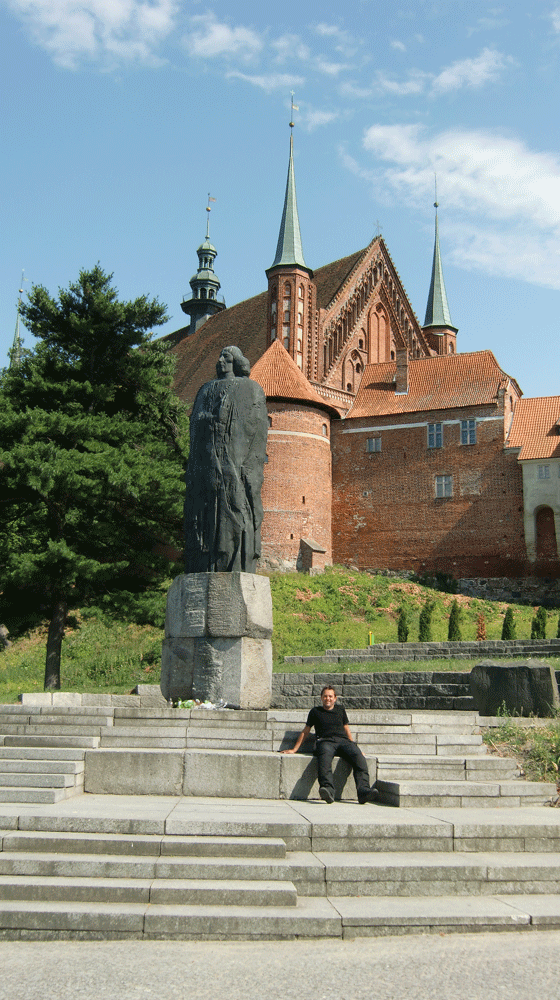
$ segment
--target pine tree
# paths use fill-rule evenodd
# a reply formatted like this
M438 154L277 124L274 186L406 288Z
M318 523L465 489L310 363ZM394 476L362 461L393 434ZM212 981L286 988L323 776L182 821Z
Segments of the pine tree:
M486 623L484 615L481 611L477 617L477 624L476 641L486 641L487 637Z
M546 629L547 619L546 610L542 607L538 607L536 614L532 620L531 629L531 639L542 639L546 638Z
M557 630L557 638L560 638L560 617L559 615Z
M501 636L502 640L514 640L516 637L516 627L512 608L508 607L505 614L503 623Z
M431 601L427 600L420 613L419 620L419 642L428 642L432 641L432 637L431 624L434 605Z
M403 643L408 641L409 629L407 609L403 603L400 608L398 623L398 641Z
M25 352L19 365L3 372L0 381L0 465L3 474L0 516L0 589L19 588L21 604L39 599L50 619L46 656L45 689L59 689L61 648L68 605L89 594L121 587L128 577L151 579L169 565L155 550L181 546L182 476L187 446L185 409L172 392L172 362L160 344L151 342L151 329L166 321L165 306L144 296L130 302L119 302L111 277L98 266L85 272L54 300L43 286L34 286L20 310L24 323L38 339L34 350Z
M457 600L455 599L451 607L448 625L448 641L461 641L462 637L460 625L461 619L461 612Z

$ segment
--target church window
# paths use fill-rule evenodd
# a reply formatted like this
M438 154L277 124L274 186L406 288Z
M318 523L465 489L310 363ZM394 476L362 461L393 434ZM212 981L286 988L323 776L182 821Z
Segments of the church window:
M391 359L391 360L395 360L395 351L393 350L392 349L390 353Z
M550 465L538 465L538 480L546 480L550 479Z
M268 416L268 427L271 428L272 426L272 418L269 414Z
M328 428L326 423L323 423L322 428L322 432L323 436L328 437Z
M201 289L200 292L200 297L204 299L206 298L206 289Z
M381 436L376 438L370 438L366 439L366 453L377 453L381 452Z
M476 419L470 419L468 420L461 420L461 445L471 445L476 444Z
M436 475L435 480L435 494L436 498L441 498L452 497L453 493L453 477L450 475Z
M443 434L442 423L428 423L428 448L443 448Z
M299 288L299 298L302 299L304 298L304 290L303 285L300 285Z
M348 382L346 388L348 392L352 392L352 384Z
M356 373L361 373L362 369L361 365L358 363L355 368Z
M214 293L212 289L210 290L209 291L208 296L211 300L212 299L214 298Z
M363 339L360 339L359 342L359 349L363 350L364 346L364 342Z

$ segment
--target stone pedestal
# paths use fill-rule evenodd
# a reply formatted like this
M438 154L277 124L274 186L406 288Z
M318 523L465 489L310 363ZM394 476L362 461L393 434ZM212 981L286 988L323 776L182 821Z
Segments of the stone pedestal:
M233 706L245 709L264 709L270 707L272 672L272 606L269 579L265 577L247 573L200 573L177 576L168 592L164 642L162 651L161 690L166 700L195 699L216 703L222 700Z

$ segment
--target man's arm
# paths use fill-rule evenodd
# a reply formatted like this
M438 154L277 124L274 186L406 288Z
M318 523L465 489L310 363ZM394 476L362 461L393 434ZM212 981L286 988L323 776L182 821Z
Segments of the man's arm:
M353 738L348 724L345 724L343 727L347 738L351 741L353 741Z
M297 752L305 738L310 734L311 730L310 726L306 725L302 731L299 735L295 744L293 748L281 751L281 753L288 754L292 754Z

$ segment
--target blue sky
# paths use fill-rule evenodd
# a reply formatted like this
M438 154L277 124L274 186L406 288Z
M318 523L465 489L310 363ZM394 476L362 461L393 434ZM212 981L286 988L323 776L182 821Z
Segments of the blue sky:
M197 264L196 248L205 236L207 194L212 194L211 237L219 252L215 265L228 306L263 290L276 247L288 161L290 90L295 92L295 167L303 245L307 265L313 269L365 246L380 228L420 322L424 319L433 244L434 172L437 176L441 243L448 297L460 351L492 348L501 366L519 382L526 396L560 394L560 116L560 1L550 0L494 5L473 0L356 0L288 5L283 15L251 0L231 4L156 0L5 0L0 14L3 158L1 168L0 363L4 363L14 332L20 274L55 293L99 260L125 299L148 293L167 303L171 318L163 332L185 325L180 303Z

